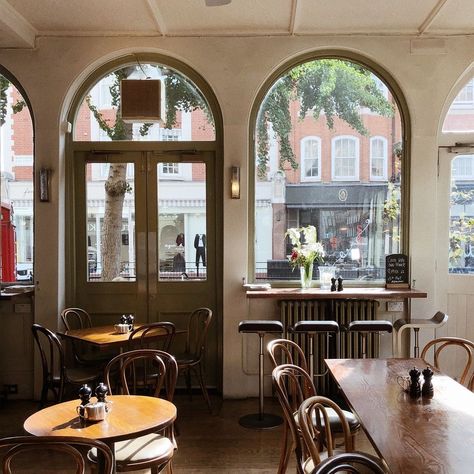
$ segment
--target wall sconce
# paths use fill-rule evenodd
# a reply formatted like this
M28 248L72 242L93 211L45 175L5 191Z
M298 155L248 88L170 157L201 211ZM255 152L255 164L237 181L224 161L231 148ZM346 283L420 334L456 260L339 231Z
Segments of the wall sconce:
M231 169L231 198L234 199L240 199L240 167L236 166L232 166Z
M41 202L49 202L50 198L50 183L51 169L45 168L41 168L39 172L39 198Z

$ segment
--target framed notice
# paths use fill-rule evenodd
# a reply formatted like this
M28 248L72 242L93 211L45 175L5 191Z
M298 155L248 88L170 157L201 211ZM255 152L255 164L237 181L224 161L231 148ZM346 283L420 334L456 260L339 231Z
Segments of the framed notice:
M403 254L392 254L386 256L386 288L409 288L409 263L408 256Z

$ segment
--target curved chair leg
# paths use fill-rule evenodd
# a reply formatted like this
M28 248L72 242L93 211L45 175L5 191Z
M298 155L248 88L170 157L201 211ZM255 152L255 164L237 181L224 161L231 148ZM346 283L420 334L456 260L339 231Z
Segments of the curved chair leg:
M199 362L198 367L198 369L197 374L200 386L205 400L208 406L210 412L212 413L212 408L210 399L206 386L205 387L201 364Z
M292 444L289 439L289 434L288 425L285 421L284 426L284 430L283 434L281 451L278 470L277 473L280 474L285 474L288 466L290 456Z

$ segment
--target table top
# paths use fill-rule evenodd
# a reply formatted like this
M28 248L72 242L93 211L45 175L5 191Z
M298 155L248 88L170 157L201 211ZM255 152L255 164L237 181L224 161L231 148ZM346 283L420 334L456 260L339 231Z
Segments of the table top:
M175 405L168 401L154 397L130 395L109 395L107 400L112 402L112 409L105 420L96 422L89 422L85 425L80 421L75 408L80 405L79 399L65 402L50 406L31 415L24 423L24 429L29 433L36 436L73 436L96 439L108 442L113 442L133 438L161 430L171 425L176 418L177 411Z
M371 300L386 299L427 298L427 293L416 289L388 289L380 287L362 288L348 287L340 292L332 292L329 290L322 290L318 288L303 289L299 288L272 288L268 290L248 291L246 293L247 298L266 298L280 300L293 300L316 299L320 300L347 299L367 299Z
M397 376L408 376L408 371L415 366L420 370L427 366L422 359L326 359L325 361L331 373L341 389L348 403L359 418L363 428L379 455L385 460L392 473L406 474L415 472L457 474L471 472L474 461L474 394L451 378L434 369L435 373L433 377L434 395L432 399L423 398L413 399L397 384Z
M58 334L62 337L80 341L102 347L104 346L121 345L127 344L130 333L117 333L113 325L108 325L106 326L98 326L89 328L69 330L70 331L58 331ZM164 336L167 332L163 329L158 329L148 332L145 336L146 339L157 338ZM145 324L142 323L135 323L133 327L138 328ZM175 334L185 333L187 331L183 330L177 329Z

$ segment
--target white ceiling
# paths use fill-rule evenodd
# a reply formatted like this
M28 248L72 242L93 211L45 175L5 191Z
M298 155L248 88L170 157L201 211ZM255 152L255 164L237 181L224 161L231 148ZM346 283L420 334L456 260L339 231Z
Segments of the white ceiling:
M343 34L428 36L474 35L474 0L233 0L231 4L217 7L206 7L204 0L0 0L0 48L34 48L38 37L53 36L105 36L110 35L133 36L201 36L324 35Z

